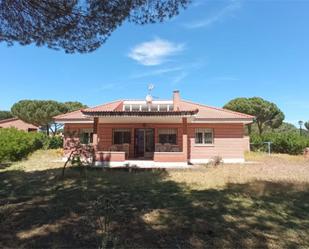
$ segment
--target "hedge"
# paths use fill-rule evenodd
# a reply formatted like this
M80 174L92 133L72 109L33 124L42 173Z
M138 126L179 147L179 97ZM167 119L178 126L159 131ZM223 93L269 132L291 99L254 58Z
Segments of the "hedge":
M261 135L261 136L257 134L254 134L250 136L251 148L253 151L267 151L267 147L265 143L266 142L271 142L271 152L278 153L284 153L294 155L302 154L305 148L309 146L309 137L307 136L301 136L298 134L293 132L291 133L266 133Z
M28 156L28 155L36 150L41 149L57 148L62 147L62 138L53 137L51 138L42 133L38 133L34 132L29 133L27 132L18 130L14 128L4 128L0 130L0 162L6 162L17 161L22 159Z

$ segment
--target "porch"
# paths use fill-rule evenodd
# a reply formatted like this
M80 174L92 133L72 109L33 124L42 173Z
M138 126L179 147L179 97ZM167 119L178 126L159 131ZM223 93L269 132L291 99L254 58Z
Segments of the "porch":
M184 117L177 120L179 122L169 123L100 123L98 118L94 118L93 143L96 153L96 165L115 166L133 166L135 165L143 167L159 167L163 166L168 167L186 166L187 164L188 153L187 138L187 118Z

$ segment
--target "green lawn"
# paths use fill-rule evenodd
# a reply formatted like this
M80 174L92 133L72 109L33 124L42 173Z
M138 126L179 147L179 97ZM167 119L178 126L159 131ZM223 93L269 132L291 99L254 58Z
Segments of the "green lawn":
M100 169L67 168L64 180L61 176L61 163L50 162L58 157L54 151L38 151L26 161L8 166L3 165L0 171L0 248L97 248L102 238L107 238L101 232L99 220L103 217L110 219L108 229L114 248L309 248L309 162L300 158L294 161L284 158L265 159L263 163L248 165L227 165L215 167L203 167L193 170L124 172L124 171L104 171ZM99 203L95 202L99 197Z

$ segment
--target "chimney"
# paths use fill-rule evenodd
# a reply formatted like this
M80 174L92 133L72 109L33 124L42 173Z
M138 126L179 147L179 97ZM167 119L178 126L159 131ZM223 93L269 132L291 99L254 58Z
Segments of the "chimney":
M181 101L180 94L179 90L174 90L173 93L173 107L174 105L173 110L175 111L179 111L180 109L180 103Z

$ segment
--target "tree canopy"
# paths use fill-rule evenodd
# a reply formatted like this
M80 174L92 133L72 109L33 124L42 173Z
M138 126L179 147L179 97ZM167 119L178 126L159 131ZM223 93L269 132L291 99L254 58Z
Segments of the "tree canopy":
M82 108L87 108L88 106L81 103L82 102L72 101L67 101L69 102L64 102L65 107L66 105L67 111L65 112L71 112L77 110L84 109Z
M309 121L308 121L304 123L304 125L309 132Z
M251 98L237 98L232 100L225 105L223 108L235 111L244 113L255 116L255 121L258 128L259 134L262 134L265 126L268 126L274 129L279 127L282 123L284 119L284 115L282 111L278 108L276 104L263 99L259 97L255 97Z
M86 107L86 106L79 102L67 102L63 103L51 100L21 100L13 105L11 109L13 115L28 123L45 128L46 132L49 133L50 128L54 134L56 132L57 126L53 131L51 128L52 125L54 125L53 118L54 116L65 113L77 110Z
M0 120L9 119L7 118L12 118L13 116L11 112L9 111L0 111Z
M161 22L179 14L180 10L185 8L192 0L104 0L34 0L0 0L0 42L5 42L11 45L16 41L22 45L35 44L39 46L46 45L50 48L59 49L63 49L69 53L79 52L82 53L94 51L104 43L114 30L126 21L141 25L150 23Z

